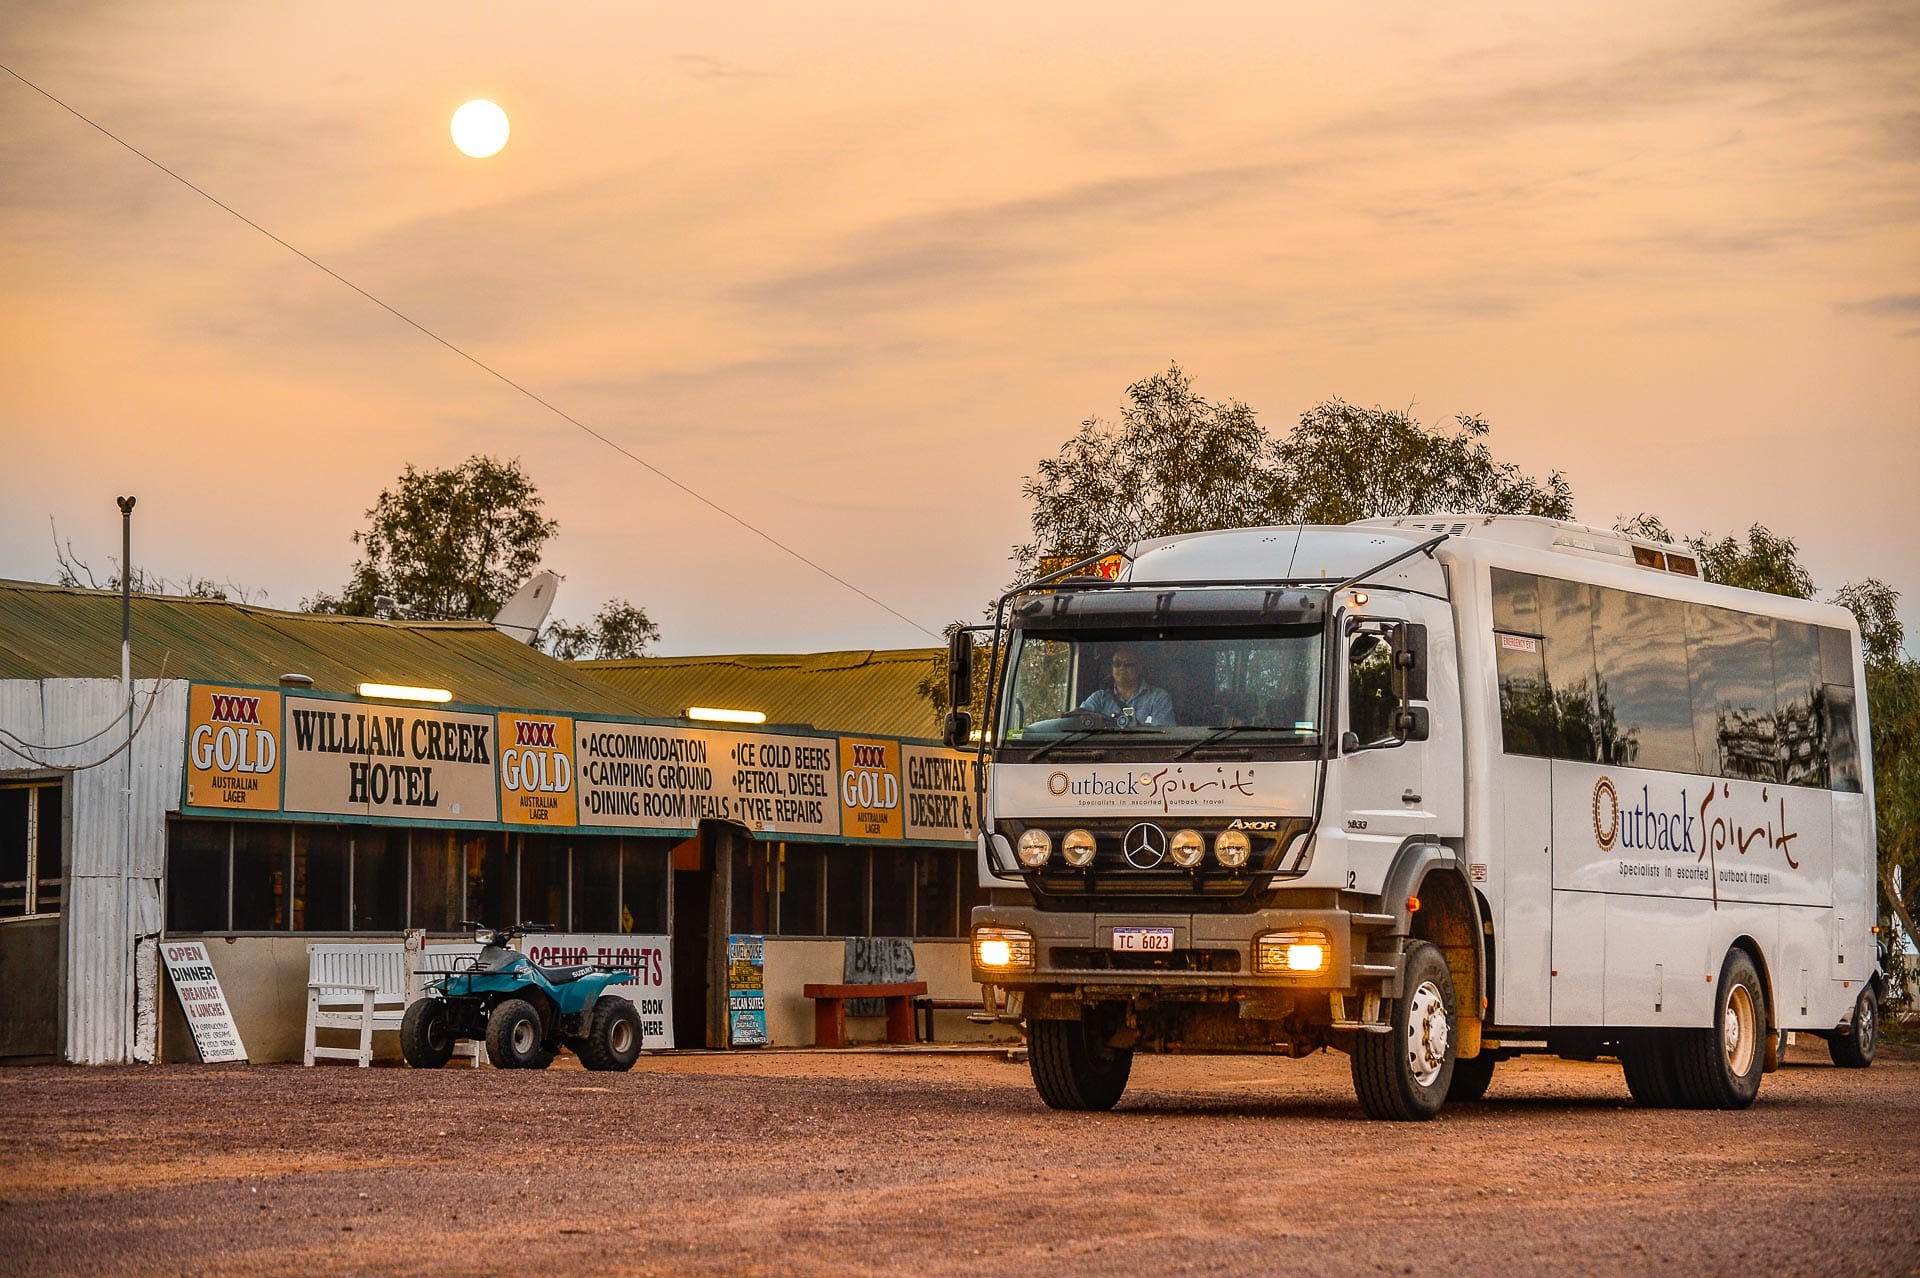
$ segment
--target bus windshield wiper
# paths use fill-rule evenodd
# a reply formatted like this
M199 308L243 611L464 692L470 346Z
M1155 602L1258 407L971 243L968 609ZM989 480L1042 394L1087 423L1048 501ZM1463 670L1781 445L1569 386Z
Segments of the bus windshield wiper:
M1053 751L1065 745L1083 740L1110 729L1102 726L1072 732L1056 738L1040 748L1029 758L1028 762L1038 761Z
M1275 725L1255 724L1223 726L1171 756L1171 761L1181 760L1204 748L1237 734L1256 731L1281 732L1298 735L1300 729Z

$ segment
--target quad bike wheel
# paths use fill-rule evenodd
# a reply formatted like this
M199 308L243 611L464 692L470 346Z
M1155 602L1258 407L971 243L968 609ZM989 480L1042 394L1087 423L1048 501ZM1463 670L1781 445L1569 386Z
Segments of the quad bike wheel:
M400 1040L403 1057L411 1068L436 1069L444 1067L453 1055L455 1041L446 1004L438 998L423 998L406 1007L400 1030Z
M487 1033L487 1047L490 1059L498 1069L517 1068L542 1069L551 1063L553 1053L544 1046L544 1033L540 1016L532 1004L522 999L507 999L496 1005L489 1017Z
M595 1004L587 1032L574 1046L584 1068L597 1071L629 1071L640 1054L642 1037L639 1014L632 1001L617 995L602 995Z

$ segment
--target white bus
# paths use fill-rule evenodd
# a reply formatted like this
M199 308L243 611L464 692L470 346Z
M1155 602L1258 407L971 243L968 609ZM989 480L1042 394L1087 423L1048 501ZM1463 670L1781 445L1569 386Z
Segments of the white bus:
M1486 1092L1498 1061L1528 1052L1621 1060L1630 1094L1643 1106L1747 1107L1789 1029L1826 1038L1838 1064L1870 1063L1876 1040L1875 831L1858 626L1845 609L1708 584L1681 550L1579 525L1533 517L1464 515L1375 520L1347 526L1233 530L1152 540L1010 592L997 619L980 860L991 903L973 912L973 977L1009 994L1006 1017L1026 1021L1035 1086L1054 1108L1106 1109L1122 1095L1134 1052L1348 1052L1358 1100L1374 1118L1413 1120ZM957 635L950 658L955 705L971 686L972 643ZM957 712L947 735L964 742L973 725Z

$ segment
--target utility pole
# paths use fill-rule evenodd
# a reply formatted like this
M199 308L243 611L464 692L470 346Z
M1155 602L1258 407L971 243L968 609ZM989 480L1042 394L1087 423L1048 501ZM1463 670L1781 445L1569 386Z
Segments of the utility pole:
M123 795L123 844L120 871L121 942L123 947L123 1002L124 1010L122 1059L132 1061L137 1029L138 990L135 969L138 949L132 933L133 914L130 889L130 873L134 847L133 814L135 702L131 671L131 516L137 498L130 495L116 499L123 517L121 670L126 715L125 784Z

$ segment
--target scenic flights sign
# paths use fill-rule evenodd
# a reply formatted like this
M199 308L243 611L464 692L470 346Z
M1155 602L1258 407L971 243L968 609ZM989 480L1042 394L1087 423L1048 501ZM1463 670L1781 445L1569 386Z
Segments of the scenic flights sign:
M306 693L197 684L190 686L182 812L193 815L343 818L394 823L688 834L704 819L729 821L766 836L893 842L972 842L975 835L974 756L894 739L719 729L475 707L420 707Z

